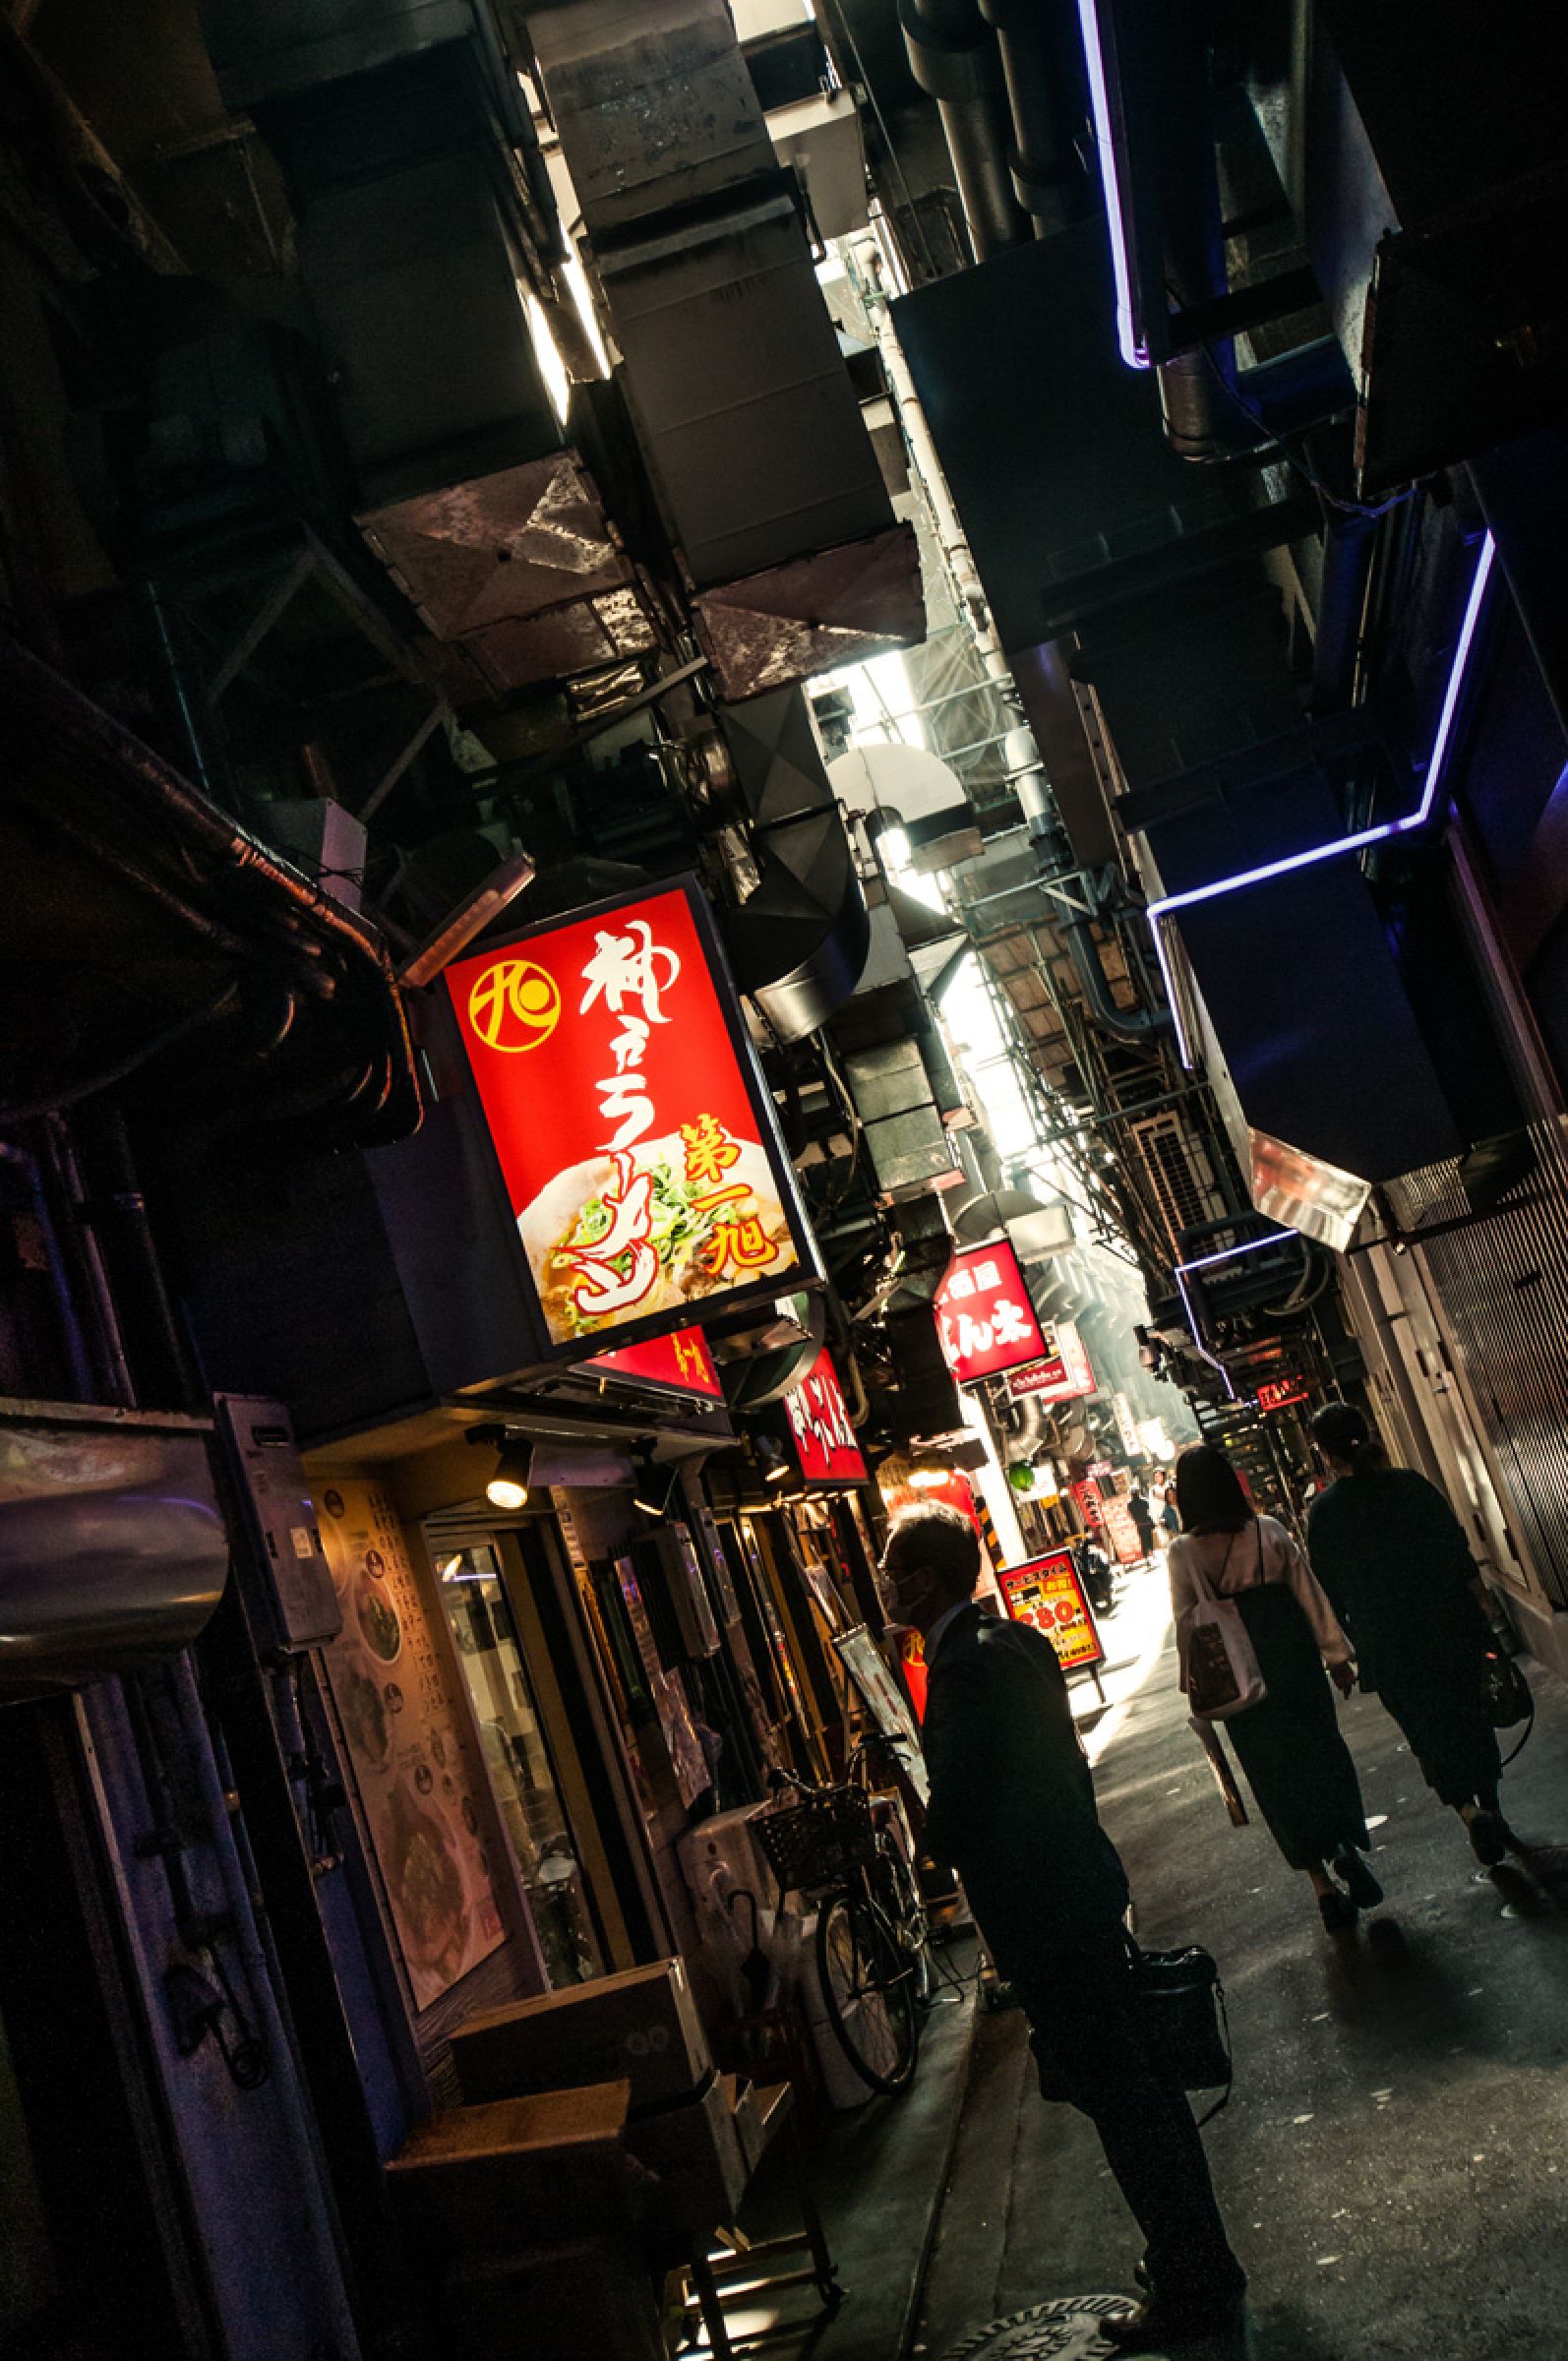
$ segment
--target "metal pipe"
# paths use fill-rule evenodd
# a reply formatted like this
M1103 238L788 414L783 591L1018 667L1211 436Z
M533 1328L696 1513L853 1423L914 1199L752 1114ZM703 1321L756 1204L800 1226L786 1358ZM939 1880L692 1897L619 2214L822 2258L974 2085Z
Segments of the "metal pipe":
M1084 134L1089 118L1082 46L1072 9L1057 0L979 0L983 16L995 31L1013 130L1009 166L1014 195L1032 219L1036 237L1045 238L1087 213L1093 190L1085 164L1091 146Z
M936 102L976 262L1027 237L1029 220L1016 201L1006 161L1009 124L1004 84L995 35L982 18L976 0L899 0L898 14L911 72L920 89Z

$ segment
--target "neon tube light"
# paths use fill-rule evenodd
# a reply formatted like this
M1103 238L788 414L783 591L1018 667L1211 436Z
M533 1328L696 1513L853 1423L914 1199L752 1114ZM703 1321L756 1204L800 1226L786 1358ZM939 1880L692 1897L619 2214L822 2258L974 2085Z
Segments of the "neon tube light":
M1146 914L1170 1000L1183 1069L1192 1070L1191 1049L1173 988L1173 973L1164 936L1164 921L1182 910L1315 864L1417 830L1429 818L1446 766L1461 696L1496 555L1493 535L1487 530L1482 541L1437 722L1420 802L1414 813L1166 897L1147 906Z
M1300 1243L1298 1233L1288 1229L1282 1229L1270 1233L1263 1238L1175 1266L1174 1271L1196 1350L1219 1373L1232 1402L1239 1399L1224 1364L1207 1349L1186 1284L1186 1274L1204 1269L1273 1245L1284 1241Z
M1096 144L1110 242L1116 305L1116 333L1122 359L1130 368L1147 369L1150 365L1148 351L1137 339L1134 327L1130 261L1113 140L1110 102L1096 0L1077 0L1095 131Z

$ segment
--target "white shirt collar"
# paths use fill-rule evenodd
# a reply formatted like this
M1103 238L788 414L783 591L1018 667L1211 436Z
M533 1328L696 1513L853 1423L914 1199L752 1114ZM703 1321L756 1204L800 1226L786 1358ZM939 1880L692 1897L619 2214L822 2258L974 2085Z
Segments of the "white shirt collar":
M961 1600L945 1610L929 1628L924 1637L924 1655L928 1667L933 1663L941 1639L950 1624L967 1606L973 1604L973 1600Z

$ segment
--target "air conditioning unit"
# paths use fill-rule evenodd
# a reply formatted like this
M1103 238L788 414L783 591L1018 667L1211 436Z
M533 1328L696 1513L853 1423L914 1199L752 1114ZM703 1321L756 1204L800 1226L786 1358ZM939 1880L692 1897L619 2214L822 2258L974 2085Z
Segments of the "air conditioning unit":
M1144 1171L1151 1196L1158 1207L1173 1251L1179 1255L1178 1238L1181 1232L1224 1217L1226 1210L1208 1154L1175 1111L1166 1111L1133 1122L1129 1127L1130 1138Z

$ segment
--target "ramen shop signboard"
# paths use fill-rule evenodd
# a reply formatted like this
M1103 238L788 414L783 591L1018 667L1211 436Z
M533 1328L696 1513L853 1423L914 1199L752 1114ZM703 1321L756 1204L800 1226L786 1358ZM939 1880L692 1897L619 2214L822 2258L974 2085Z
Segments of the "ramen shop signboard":
M830 1355L824 1347L805 1380L785 1395L784 1404L802 1474L809 1483L835 1484L866 1483L867 1472Z
M698 887L685 880L540 927L452 965L445 978L514 1217L550 1349L562 1359L677 1330L748 1297L768 1299L818 1274L783 1148Z
M935 1294L934 1306L941 1348L952 1377L961 1384L970 1383L1045 1358L1048 1348L1025 1285L1015 1251L1009 1242L1003 1241L955 1253Z

